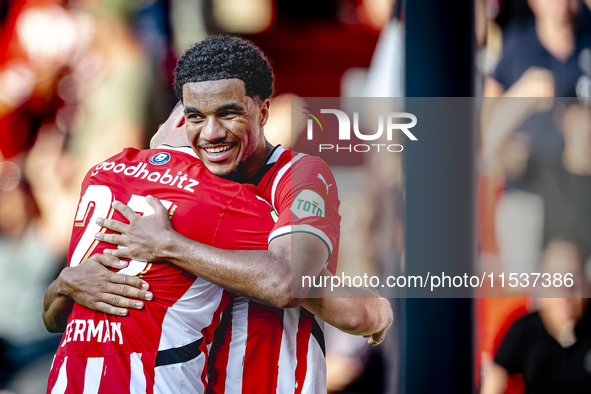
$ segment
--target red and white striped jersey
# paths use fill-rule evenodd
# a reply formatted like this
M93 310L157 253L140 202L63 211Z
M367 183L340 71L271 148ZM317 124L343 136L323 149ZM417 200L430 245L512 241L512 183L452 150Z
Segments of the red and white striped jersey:
M207 361L214 334L223 310L234 299L229 293L170 264L131 261L128 267L120 272L143 277L149 284L154 297L142 310L129 310L128 316L120 317L92 311L75 303L68 320L68 324L53 362L48 381L48 393L118 394L123 393L204 393L207 386ZM94 235L102 229L94 222L97 217L111 217L125 222L124 217L110 207L115 200L124 202L137 212L146 215L154 213L144 197L151 195L157 197L169 210L174 228L183 235L206 244L222 248L242 250L266 248L266 240L273 227L272 209L254 185L245 185L223 180L213 175L196 159L190 148L161 148L150 150L128 149L91 169L84 180L69 251L69 266L77 265L90 256L112 246L95 240Z
M234 297L229 306L224 310L220 324L215 333L210 360L208 393L244 393L276 393L280 394L301 393L326 393L326 371L323 323L304 308L300 307L282 310L265 306L241 297ZM339 203L336 183L331 171L321 159L289 151L278 146L272 153L266 164L255 177L256 183L264 198L271 202L277 216L275 225L268 236L268 243L276 238L298 232L312 233L323 240L329 251L328 268L333 274L336 269L340 229Z

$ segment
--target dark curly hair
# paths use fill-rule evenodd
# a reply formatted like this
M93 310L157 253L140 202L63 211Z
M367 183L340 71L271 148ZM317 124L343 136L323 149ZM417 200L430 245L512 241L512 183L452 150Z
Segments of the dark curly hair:
M199 42L185 52L178 61L174 74L174 86L178 97L183 101L183 87L186 83L238 78L244 82L246 94L254 100L258 98L262 101L272 96L274 79L273 72L268 60L258 47L249 41L235 37L225 36L221 37L212 37Z

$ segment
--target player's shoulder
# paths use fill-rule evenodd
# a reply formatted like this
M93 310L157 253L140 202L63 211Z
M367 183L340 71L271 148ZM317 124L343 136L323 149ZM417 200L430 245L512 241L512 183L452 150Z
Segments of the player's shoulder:
M181 147L177 148L163 145L157 148L149 149L126 148L117 154L112 156L98 164L90 168L86 175L86 179L97 178L101 178L101 175L114 174L121 174L131 176L139 172L143 173L145 170L158 169L164 169L170 167L178 168L181 166L186 169L194 167L198 164L199 160L190 147Z
M139 150L138 149L130 148L125 149L121 154L123 158L131 160L144 160L153 165L164 165L172 161L193 161L198 157L190 147L174 147L166 145L162 145L156 148Z
M139 149L131 147L123 149L122 151L94 166L95 170L106 166L110 163L118 163L144 161L156 166L159 166L167 164L172 161L176 162L180 161L193 162L197 157L190 147L172 147L164 145L157 148L147 149Z
M310 174L315 177L317 173L321 172L328 176L332 177L332 173L329 167L320 157L302 153L291 150L284 149L278 146L275 151L276 152L280 149L273 163L269 163L273 166L270 172L275 176L283 178L288 175L286 178L291 178L295 173L299 177L305 177ZM273 160L274 153L271 157L270 161Z
M299 152L287 149L282 148L281 146L277 146L274 150L267 163L267 164L271 164L275 167L282 167L287 164L291 163L292 165L296 163L310 165L322 165L326 166L326 164L320 157Z
M103 161L104 162L122 161L127 160L131 161L138 160L145 160L150 161L151 164L156 165L161 165L165 164L173 158L186 159L192 160L197 157L197 156L190 147L173 147L166 145L162 145L156 148L146 149L139 149L131 147L126 148L117 154Z

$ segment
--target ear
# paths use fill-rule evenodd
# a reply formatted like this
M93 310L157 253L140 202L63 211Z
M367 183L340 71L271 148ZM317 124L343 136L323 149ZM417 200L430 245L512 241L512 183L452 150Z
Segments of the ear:
M261 127L265 126L268 120L269 116L270 101L269 99L265 99L259 106L260 117L259 122L259 126Z

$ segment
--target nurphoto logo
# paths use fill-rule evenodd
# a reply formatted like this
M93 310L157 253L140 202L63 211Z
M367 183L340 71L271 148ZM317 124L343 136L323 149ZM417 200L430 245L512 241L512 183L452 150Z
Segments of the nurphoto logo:
M418 124L416 116L410 113L402 112L387 113L385 117L382 113L378 114L378 130L372 134L365 134L360 131L359 126L359 112L353 112L353 134L359 139L365 141L375 141L381 138L386 130L386 141L392 141L395 132L401 131L410 141L418 141L417 137L409 130ZM314 124L316 123L321 132L328 131L328 126L323 114L332 114L336 116L339 125L338 136L339 141L351 141L351 123L350 118L344 111L335 109L320 109L320 112L315 111L308 107L302 107L308 111L302 112L311 117L307 121L307 140L314 140ZM371 143L373 144L351 144L347 145L331 144L319 144L319 152L332 150L337 152L342 151L353 152L369 152L369 150L395 152L402 152L403 146L399 144ZM410 120L410 122L400 122L404 119Z

